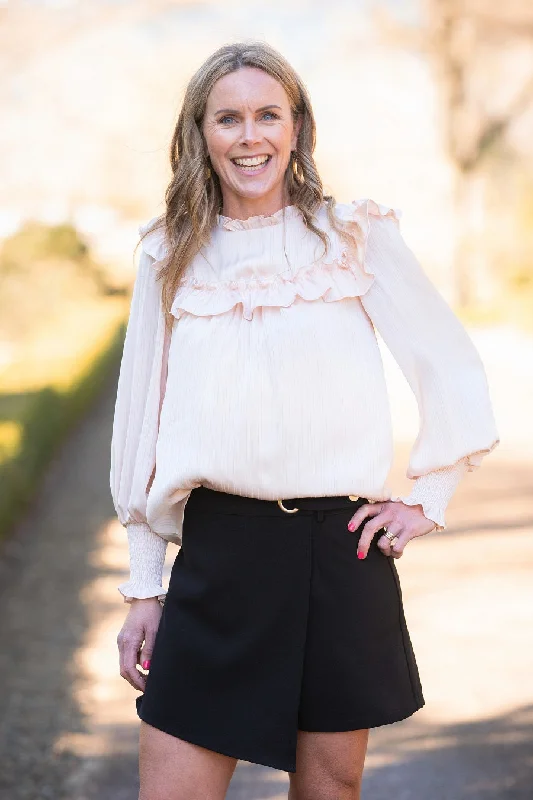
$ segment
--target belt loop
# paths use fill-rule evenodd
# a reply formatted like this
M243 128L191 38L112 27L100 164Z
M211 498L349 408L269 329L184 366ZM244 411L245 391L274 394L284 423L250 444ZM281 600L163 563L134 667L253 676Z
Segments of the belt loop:
M316 511L316 518L318 522L323 522L324 518L324 510L322 509L320 509Z

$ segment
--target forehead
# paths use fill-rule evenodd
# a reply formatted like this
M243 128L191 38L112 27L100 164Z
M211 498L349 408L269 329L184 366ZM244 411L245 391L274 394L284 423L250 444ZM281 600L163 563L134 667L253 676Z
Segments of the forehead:
M234 108L247 107L253 109L270 103L279 105L283 108L289 108L289 100L284 88L279 82L261 69L244 67L226 75L216 81L207 99L207 111L212 112L220 108Z

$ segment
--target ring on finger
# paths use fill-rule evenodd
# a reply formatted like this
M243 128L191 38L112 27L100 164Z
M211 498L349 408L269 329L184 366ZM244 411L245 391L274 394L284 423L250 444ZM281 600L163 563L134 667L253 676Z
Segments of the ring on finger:
M389 539L390 545L393 546L399 539L399 537L388 530L386 526L384 526L385 533L385 537Z

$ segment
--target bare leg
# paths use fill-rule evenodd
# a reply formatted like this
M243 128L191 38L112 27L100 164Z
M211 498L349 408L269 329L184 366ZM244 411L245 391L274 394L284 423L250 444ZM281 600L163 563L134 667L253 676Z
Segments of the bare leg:
M237 764L237 759L221 754L170 735L141 720L139 746L140 800L224 800L228 787Z
M362 777L368 742L369 728L345 732L316 732L298 731L298 737L295 773L289 773L290 785L288 800L360 800Z

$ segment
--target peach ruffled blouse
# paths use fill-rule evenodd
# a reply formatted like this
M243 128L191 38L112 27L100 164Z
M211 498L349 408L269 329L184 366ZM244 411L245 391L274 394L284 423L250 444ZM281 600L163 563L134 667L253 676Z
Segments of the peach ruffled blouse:
M324 203L315 220L332 241L328 254L295 205L271 214L240 220L219 215L210 242L191 262L171 308L174 319L171 335L166 335L157 270L167 252L163 233L153 231L145 237L134 287L119 377L112 434L110 484L117 516L128 532L131 577L118 588L127 603L134 597L166 596L161 580L167 542L181 544L183 516L189 493L197 486L268 500L325 495L361 495L372 501L393 500L422 505L425 516L443 530L445 509L463 473L474 470L499 442L484 366L469 335L422 268L398 229L401 212L365 198L349 203L336 203L336 214L342 220L359 223L358 248L348 246L329 224ZM388 395L376 329L398 363L417 400L421 421L405 474L415 482L408 496L395 497L386 482L393 461L393 438ZM152 228L153 219L139 228L142 233Z

